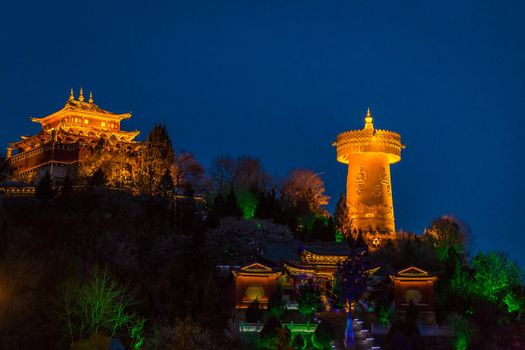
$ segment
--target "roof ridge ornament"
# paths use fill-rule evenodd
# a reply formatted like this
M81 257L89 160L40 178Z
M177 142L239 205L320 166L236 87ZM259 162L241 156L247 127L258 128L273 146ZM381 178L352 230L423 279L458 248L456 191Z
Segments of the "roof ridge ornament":
M78 100L82 102L84 101L83 90L82 86L80 89L79 97Z
M367 130L374 130L373 121L373 119L371 115L370 107L368 107L368 108L365 119L365 124L364 129Z
M70 90L70 93L69 100L74 100L74 92L72 87Z
M93 98L92 91L90 91L89 102L89 103L93 103L94 102Z

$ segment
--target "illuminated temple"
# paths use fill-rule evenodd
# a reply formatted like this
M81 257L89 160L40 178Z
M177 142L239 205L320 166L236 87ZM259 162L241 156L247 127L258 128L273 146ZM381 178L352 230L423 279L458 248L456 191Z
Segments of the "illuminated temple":
M389 239L396 239L394 211L390 170L390 164L400 161L403 146L399 133L376 129L369 109L365 118L364 129L347 131L338 135L334 145L337 151L337 161L349 165L346 186L346 205L353 235L362 234L370 250L374 250ZM233 270L234 304L237 309L246 309L256 298L265 308L278 285L282 288L285 300L292 306L301 286L310 285L321 292L321 298L325 300L334 295L338 270L352 256L347 243L325 242L273 242L268 245L265 253L256 260ZM396 287L409 285L411 293L419 295L411 289L415 286L419 286L419 280L413 285L405 281L408 277ZM371 267L368 272L371 276L380 269ZM425 289L422 295L426 296L430 293Z
M262 255L255 261L236 268L232 271L234 280L234 301L236 309L246 309L255 298L261 303L262 307L266 308L270 298L279 285L282 289L284 298L292 306L301 286L309 285L318 290L325 296L332 296L336 283L336 276L339 266L349 258L349 251L347 243L324 242L274 241L269 243Z
M387 239L395 239L395 228L394 207L392 197L392 187L390 171L390 165L401 160L401 150L405 147L401 142L400 134L390 131L375 129L369 108L365 118L365 124L363 129L346 131L338 135L336 140L333 144L337 151L337 160L344 164L348 164L348 169L346 187L346 205L348 209L348 214L354 234L362 233L370 248L376 247Z
M63 108L51 114L41 118L32 118L32 121L41 125L41 129L38 134L31 136L23 136L22 140L10 144L7 153L12 180L26 182L33 182L44 174L48 172L55 182L60 183L67 176L81 180L86 178L100 168L104 171L110 185L119 186L132 182L138 169L138 156L140 152L141 143L134 140L140 131L127 131L121 130L121 121L131 118L131 113L116 114L100 108L94 101L91 92L89 98L86 102L81 88L78 99L75 99L73 89Z

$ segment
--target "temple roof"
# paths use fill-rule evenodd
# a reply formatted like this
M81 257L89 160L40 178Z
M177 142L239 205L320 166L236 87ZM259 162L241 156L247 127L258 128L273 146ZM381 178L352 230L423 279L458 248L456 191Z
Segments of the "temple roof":
M424 270L421 269L414 266L409 267L397 272L395 275L390 275L391 280L423 280L436 281L437 277Z
M138 145L138 142L132 140L139 134L139 131L128 132L124 131L113 132L109 131L93 130L74 130L71 128L63 128L61 127L56 130L41 130L38 134L31 136L23 136L21 141L10 143L10 146L21 152L27 151L38 147L52 140L53 131L55 133L56 141L63 143L70 143L81 142L95 145L102 137L110 142L113 140L116 142L134 145Z
M90 98L88 102L84 101L83 93L81 88L79 97L76 101L73 95L73 90L69 98L66 102L63 108L58 111L41 118L32 118L33 122L41 123L43 127L47 124L57 119L61 119L66 116L72 115L87 116L94 116L105 119L111 119L116 121L120 121L124 119L128 119L131 117L131 113L127 113L117 114L103 109L93 102L92 94L90 92Z

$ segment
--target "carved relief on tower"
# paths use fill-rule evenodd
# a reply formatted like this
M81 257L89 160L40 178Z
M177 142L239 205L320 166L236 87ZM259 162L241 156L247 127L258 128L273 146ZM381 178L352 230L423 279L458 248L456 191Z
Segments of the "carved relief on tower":
M364 189L364 184L366 181L368 177L366 170L362 167L360 167L354 177L354 180L356 184L356 194L359 196L363 193Z
M393 210L391 206L386 204L366 205L368 204L360 203L357 204L349 203L351 216L360 217L372 217L384 219L393 219Z
M382 193L381 184L377 184L379 185L374 185L373 191L372 192L373 196L378 197L380 197Z
M363 192L363 186L365 186L361 183L358 183L356 189L356 191L357 195L361 195Z
M355 176L355 182L358 184L363 184L367 179L367 174L366 170L362 167L360 167L356 175Z
M390 180L387 172L385 167L382 167L380 176L381 182L382 184L386 185L390 184Z

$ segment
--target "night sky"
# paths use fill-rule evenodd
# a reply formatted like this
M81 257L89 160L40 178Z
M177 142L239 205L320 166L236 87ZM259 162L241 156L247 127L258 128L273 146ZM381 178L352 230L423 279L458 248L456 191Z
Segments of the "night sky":
M142 140L156 122L166 123L176 151L189 150L208 168L217 155L250 155L260 158L270 174L280 178L295 168L309 168L322 174L333 207L345 185L346 167L337 163L331 143L340 131L361 128L367 107L371 107L376 128L398 131L407 147L401 162L392 166L395 211L397 228L421 233L432 220L444 214L454 214L470 226L474 250L503 250L525 267L523 213L525 193L524 161L525 123L525 2L521 1L217 1L131 1L3 2L0 6L0 146L5 150L7 143L38 131L38 125L30 122L29 117L41 117L62 108L72 87L93 90L95 103L113 112L133 111L133 118L121 125L126 130L142 129Z

